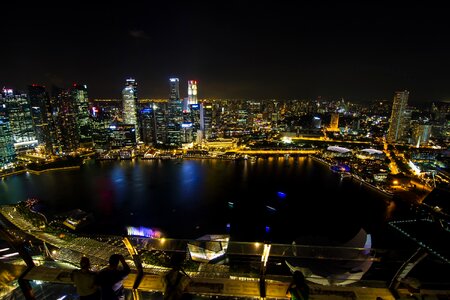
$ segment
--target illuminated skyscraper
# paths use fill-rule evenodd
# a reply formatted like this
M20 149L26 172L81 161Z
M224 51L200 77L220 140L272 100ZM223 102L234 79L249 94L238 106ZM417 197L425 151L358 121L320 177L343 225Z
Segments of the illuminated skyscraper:
M53 111L53 115L55 127L55 134L56 136L54 145L56 153L60 155L66 155L71 152L76 151L80 144L80 137L77 122L77 107L70 90L62 89L53 86L52 93L52 99L54 107Z
M190 111L191 129L191 134L192 136L191 141L198 143L202 143L201 142L203 135L200 129L201 112L200 105L201 104L193 104L191 105L190 106Z
M6 118L0 116L0 168L5 166L15 160L14 142L12 132L10 126L9 120Z
M200 129L202 133L202 138L204 139L208 139L212 137L213 112L213 107L211 103L207 103L203 102L200 106Z
M409 95L409 92L405 90L406 91L397 91L394 96L391 115L387 137L387 141L390 143L402 142L406 140L407 136L408 125L409 117L408 117L410 112L407 109L407 103Z
M155 124L154 114L153 109L153 105L150 105L145 107L141 109L139 116L140 116L140 120L141 138L142 142L146 145L154 145L155 141L156 141Z
M331 115L331 119L329 129L331 131L337 131L339 130L338 126L339 122L339 114L337 113L332 113Z
M137 100L138 102L137 93L137 84L135 79L130 78L126 80L126 85L122 92L123 100L123 120L125 124L130 124L135 126L136 136L136 140L140 140L138 121L138 117Z
M198 96L197 81L195 80L189 80L188 83L188 107L193 104L198 104L198 103L197 94Z
M44 86L35 84L28 86L28 95L30 103L31 109L31 113L35 130L36 137L40 145L44 145L46 152L51 153L53 149L52 145L52 141L51 132L52 124L51 107L50 98Z
M183 120L182 109L182 102L180 101L179 88L179 78L169 78L169 85L170 89L168 105L167 131L167 145L179 147L181 146L181 125Z
M167 103L153 103L153 110L154 128L155 126L153 144L154 146L159 145L163 145L167 144Z
M416 124L414 127L413 134L412 139L413 137L413 143L416 147L425 146L429 143L429 141L431 134L431 130L432 126L428 124Z
M26 94L18 93L14 93L12 89L3 88L0 100L0 105L4 105L6 117L9 119L10 126L16 149L24 149L37 146L38 142L35 135L29 102Z
M88 101L87 86L85 85L74 84L70 90L70 95L72 99L75 103L76 108L76 112L77 128L79 136L79 141L80 145L85 146L92 146L92 128L91 121L89 115L89 106Z

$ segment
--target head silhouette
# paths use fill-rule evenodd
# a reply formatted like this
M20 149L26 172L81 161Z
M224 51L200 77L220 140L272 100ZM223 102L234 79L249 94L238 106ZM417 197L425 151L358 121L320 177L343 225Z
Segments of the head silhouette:
M80 261L80 265L81 269L89 269L90 267L90 261L88 257L82 257Z
M118 266L120 259L121 256L118 254L112 254L109 259L109 265L110 267L114 267L114 268L118 267Z

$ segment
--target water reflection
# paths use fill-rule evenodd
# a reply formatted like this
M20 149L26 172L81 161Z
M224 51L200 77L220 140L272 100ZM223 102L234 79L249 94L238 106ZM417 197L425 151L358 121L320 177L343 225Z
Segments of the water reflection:
M142 226L160 229L171 238L194 238L206 234L229 232L234 240L251 241L269 238L274 241L290 243L296 237L306 235L338 235L342 233L354 234L355 228L379 228L386 215L386 206L382 196L350 180L343 181L326 167L307 158L280 157L280 158L258 159L255 163L213 160L155 161L130 161L91 163L78 170L63 172L49 172L42 175L20 175L5 179L0 186L0 203L14 203L33 197L40 199L56 213L78 208L94 213L99 230L121 230L128 226Z

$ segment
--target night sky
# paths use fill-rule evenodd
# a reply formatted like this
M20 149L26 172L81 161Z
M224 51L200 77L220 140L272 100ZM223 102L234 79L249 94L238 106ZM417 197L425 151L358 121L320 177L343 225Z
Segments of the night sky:
M397 1L329 1L201 1L123 1L119 3L106 2L101 5L82 1L43 3L2 4L0 30L2 39L0 52L1 56L0 85L24 90L28 84L35 83L65 87L75 82L88 84L90 98L120 98L125 79L133 76L138 82L139 98L168 98L168 77L180 77L181 96L186 97L187 80L195 79L199 80L199 98L310 99L321 98L333 100L342 98L358 102L380 99L392 100L394 91L408 89L410 93L410 102L416 103L450 99L450 20L444 1L429 1L416 3Z

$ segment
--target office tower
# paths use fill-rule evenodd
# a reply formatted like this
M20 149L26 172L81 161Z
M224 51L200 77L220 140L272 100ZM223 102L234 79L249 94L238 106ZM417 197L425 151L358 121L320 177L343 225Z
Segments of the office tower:
M31 108L31 114L34 126L36 137L38 141L39 145L43 145L46 153L52 153L53 149L51 131L52 133L52 124L51 107L50 98L44 86L34 84L29 86L28 87L28 95Z
M188 83L188 107L193 104L198 104L198 103L197 94L198 96L197 81L195 80L189 80Z
M153 145L156 146L167 145L167 133L168 135L167 128L168 121L167 110L167 103L153 103L152 109L154 122L154 126L155 130L154 129Z
M389 123L389 128L387 136L387 141L390 143L396 143L405 141L407 137L408 123L409 122L408 115L410 115L410 111L407 110L407 103L409 95L409 92L405 90L406 91L397 91L394 96L392 108L391 117Z
M428 145L429 139L430 139L432 126L428 124L417 124L414 126L413 133L413 144L417 147L424 146Z
M75 102L77 128L79 136L79 142L80 146L88 147L92 147L92 126L89 114L89 107L87 89L86 85L73 84L73 85L70 89L70 95L74 104Z
M212 130L213 116L213 107L211 103L203 102L200 105L200 129L202 133L202 139L206 139L206 140L211 138L213 134Z
M140 132L142 142L146 145L153 145L156 140L155 126L155 122L153 109L153 105L150 104L150 106L144 107L140 112L140 124L141 134Z
M191 130L191 137L192 135L191 141L198 143L201 143L202 139L202 133L200 129L201 113L200 104L194 104L190 105L190 110Z
M331 116L330 124L329 129L331 131L338 131L339 118L339 114L337 113L332 113Z
M135 126L131 124L124 124L116 122L109 126L109 135L110 147L113 149L117 149L125 147L136 147L136 133Z
M16 150L20 150L37 147L38 142L36 139L30 107L27 95L22 93L16 93L11 89L3 88L0 100L0 105L4 106L4 114L9 120L10 125Z
M167 130L167 143L169 146L180 147L181 145L181 127L183 115L182 114L182 102L180 101L179 88L179 78L170 78L169 81L170 90L169 95L168 107Z
M60 155L67 155L77 150L79 146L80 138L77 121L77 107L70 90L53 87L52 89L53 115L55 127L55 135L54 152Z
M123 100L123 120L124 124L129 124L135 126L136 136L136 140L140 140L138 121L138 113L137 83L134 79L130 78L126 80L125 87L122 92Z
M13 135L10 126L9 119L0 116L0 169L6 166L10 163L14 162L15 158L15 154L14 145Z
M320 129L322 125L322 121L320 117L316 116L313 116L312 121L312 128L316 129Z

